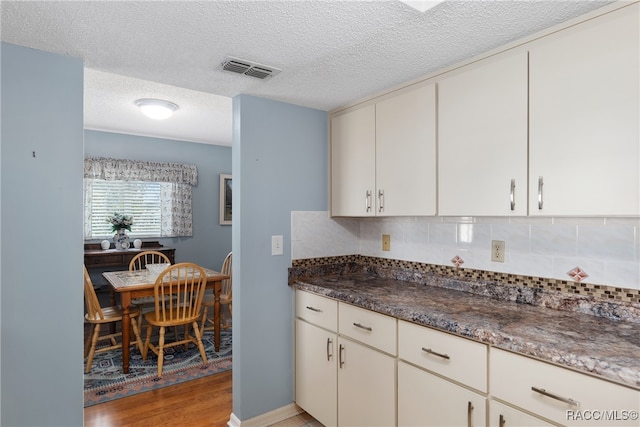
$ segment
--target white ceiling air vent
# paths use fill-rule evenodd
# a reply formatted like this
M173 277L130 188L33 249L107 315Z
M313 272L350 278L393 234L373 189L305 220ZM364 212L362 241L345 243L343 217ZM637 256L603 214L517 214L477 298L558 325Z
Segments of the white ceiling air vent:
M231 72L245 75L261 79L271 78L283 70L268 66L250 61L229 56L227 56L220 66L220 69Z

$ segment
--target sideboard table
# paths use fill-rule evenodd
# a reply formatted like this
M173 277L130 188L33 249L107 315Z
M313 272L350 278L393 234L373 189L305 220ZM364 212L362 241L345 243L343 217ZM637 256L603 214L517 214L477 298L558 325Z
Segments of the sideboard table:
M157 241L148 241L143 243L140 249L131 248L124 250L117 250L112 248L105 250L101 249L100 243L84 243L84 263L87 268L121 267L112 270L124 269L128 269L129 263L133 257L143 251L153 250L161 252L168 256L173 265L175 262L175 248L166 248Z

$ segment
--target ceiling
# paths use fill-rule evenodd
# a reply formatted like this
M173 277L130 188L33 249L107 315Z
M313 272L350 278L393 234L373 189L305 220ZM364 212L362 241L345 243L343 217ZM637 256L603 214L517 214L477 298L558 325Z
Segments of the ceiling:
M85 128L221 145L231 145L232 135L231 97L246 94L328 111L464 60L603 6L613 1L573 0L447 0L423 14L398 1L296 1L292 0L250 1L2 1L1 6L1 41L81 58L85 65ZM279 74L263 80L220 70L220 63L229 55L281 69ZM166 121L154 121L143 116L132 103L137 99L146 97L167 99L181 106L175 115Z

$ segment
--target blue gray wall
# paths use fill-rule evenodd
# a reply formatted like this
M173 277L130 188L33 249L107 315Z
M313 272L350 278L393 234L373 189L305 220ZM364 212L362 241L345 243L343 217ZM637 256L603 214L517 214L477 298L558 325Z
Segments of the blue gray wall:
M82 393L83 340L82 243L83 238L82 189L83 161L83 64L81 60L1 43L1 108L0 185L1 189L0 220L0 392L1 426L79 426L83 424Z
M1 71L0 224L0 424L10 426L82 426L82 389L83 297L78 283L82 274L82 222L83 128L82 111L83 66L80 60L2 43ZM290 265L290 212L296 210L327 210L327 113L242 95L234 100L234 144L233 148L234 222L232 233L234 256L234 414L244 421L293 402L293 294L287 285L287 269ZM86 155L114 155L126 149L133 159L166 160L161 153L178 142L88 131ZM218 200L216 171L198 163L204 157L207 165L220 159L215 149L193 145L194 157L185 154L184 161L199 164L200 183L213 180L211 190L198 186L193 194L206 205ZM212 247L216 242L198 242L190 248L180 240L170 242L178 248L179 259L200 259L200 246ZM271 235L284 235L284 256L270 256ZM207 233L208 226L199 222L210 206L196 206L198 233ZM217 210L213 209L212 228L217 228ZM169 158L181 162L180 149ZM212 257L206 255L200 262L208 266ZM199 197L212 190L212 199Z
M326 112L243 95L234 98L233 183L234 224L232 234L234 257L234 325L233 414L241 420L246 420L292 403L294 396L293 292L287 285L287 276L291 261L291 211L306 210L328 210L328 128ZM284 235L284 256L271 256L271 235Z
M176 248L176 262L194 262L203 266L219 270L225 257L231 250L231 225L219 225L219 174L231 174L231 147L188 142L87 130L85 134L85 156L107 157L146 161L187 163L196 165L198 172L198 184L193 187L192 199L193 203L193 237L187 237L159 239L163 246Z

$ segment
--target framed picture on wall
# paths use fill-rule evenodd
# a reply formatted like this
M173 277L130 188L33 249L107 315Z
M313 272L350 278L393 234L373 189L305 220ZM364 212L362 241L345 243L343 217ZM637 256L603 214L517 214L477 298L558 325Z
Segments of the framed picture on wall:
M220 187L219 220L221 225L232 225L232 175L228 174L220 174Z

